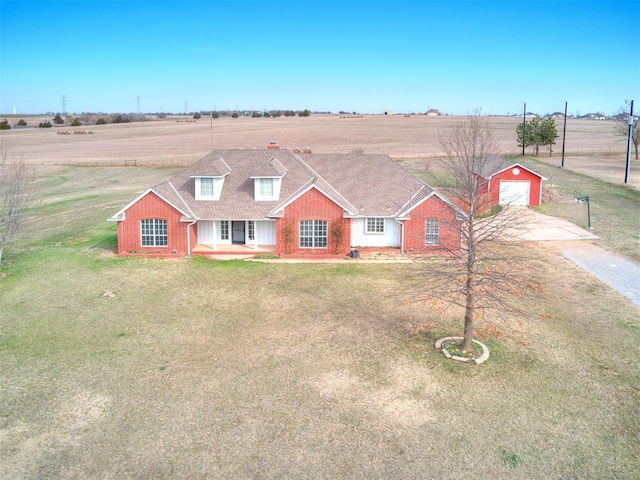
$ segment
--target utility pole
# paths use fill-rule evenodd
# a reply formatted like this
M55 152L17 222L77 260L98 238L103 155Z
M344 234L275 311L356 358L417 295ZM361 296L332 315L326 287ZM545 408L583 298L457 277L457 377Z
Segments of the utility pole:
M187 112L187 102L185 99L184 104L184 113L186 116Z
M628 140L626 160L626 166L624 183L628 185L630 173L630 165L632 142L633 130L634 124L633 105L634 101L631 99L630 106L630 113L628 119Z
M63 95L61 100L62 102L62 114L65 115L66 115L66 96Z
M526 102L524 102L523 119L522 143L522 155L525 156L525 152L526 128Z
M567 102L565 101L564 119L563 136L562 153L562 157L561 166L564 167L565 163L565 147L566 133L567 113Z
M140 112L140 96L137 96L137 113L139 116Z

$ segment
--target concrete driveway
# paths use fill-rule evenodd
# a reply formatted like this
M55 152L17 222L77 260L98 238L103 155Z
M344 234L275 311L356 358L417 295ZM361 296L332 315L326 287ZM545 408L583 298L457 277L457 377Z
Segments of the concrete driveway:
M517 209L519 218L523 221L517 228L509 229L505 232L505 236L510 240L529 241L551 241L574 240L590 240L599 238L593 233L566 220L541 214L534 211L526 207L508 207L511 209Z
M591 240L600 238L590 231L577 226L565 220L541 214L524 207L509 207L519 209L518 214L523 220L522 225L507 231L505 236L510 240L523 241L574 241L563 244L562 251L562 256L605 283L618 292L628 298L636 305L640 305L640 266L624 258L609 251L593 242L582 242L578 240Z
M636 305L640 306L640 266L622 257L589 242L585 243L576 242L572 245L565 246L562 250L562 256L570 260L584 270L590 273L629 299Z

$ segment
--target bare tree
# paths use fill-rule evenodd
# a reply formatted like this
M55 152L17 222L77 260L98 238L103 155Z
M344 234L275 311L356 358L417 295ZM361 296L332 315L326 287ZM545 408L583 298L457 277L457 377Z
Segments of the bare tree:
M513 260L513 253L517 248L513 242L513 233L519 231L521 215L515 207L493 208L486 179L495 162L504 160L497 156L497 144L488 121L478 113L455 124L451 130L441 133L440 142L446 156L441 162L438 183L454 187L446 189L446 195L465 212L459 225L461 240L460 251L451 251L439 257L426 257L418 264L419 295L436 301L461 306L464 310L464 339L461 346L462 350L472 352L475 321L480 319L487 308L510 309L509 298L527 292L534 291L536 287L521 268L521 264Z
M628 139L629 129L628 121L629 117L628 106L625 108L621 107L615 117L615 131L618 136ZM634 145L635 159L639 160L640 128L640 119L634 115L633 126L633 132L631 140Z
M23 157L14 157L9 155L5 146L0 144L0 266L2 261L2 255L5 248L15 237L20 231L28 211L34 204L37 197L37 190L33 170L26 162Z

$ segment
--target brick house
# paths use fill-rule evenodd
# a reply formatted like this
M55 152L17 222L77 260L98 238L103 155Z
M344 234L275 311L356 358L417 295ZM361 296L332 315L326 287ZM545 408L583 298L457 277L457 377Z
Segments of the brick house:
M147 190L109 219L118 223L118 251L119 255L173 256L271 252L281 256L344 256L356 249L390 249L410 253L440 253L460 249L460 220L464 213L448 200L387 156L376 154L298 154L288 150L271 147L263 150L251 149L216 150L171 179Z

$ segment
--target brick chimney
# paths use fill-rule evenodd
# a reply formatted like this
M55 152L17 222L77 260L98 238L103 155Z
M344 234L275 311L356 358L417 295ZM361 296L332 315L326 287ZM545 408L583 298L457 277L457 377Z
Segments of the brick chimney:
M267 149L280 149L280 147L277 142L278 141L272 140L272 142L271 140L267 146Z

